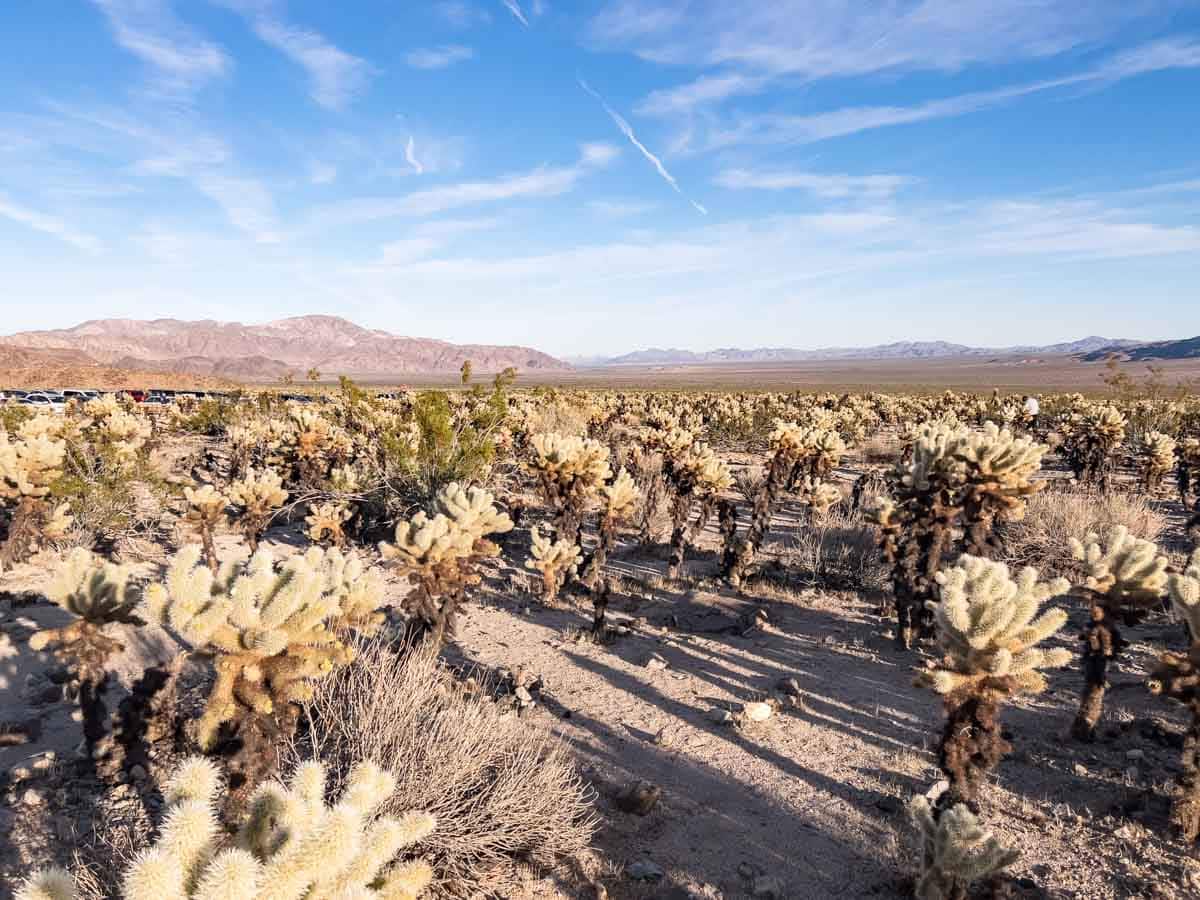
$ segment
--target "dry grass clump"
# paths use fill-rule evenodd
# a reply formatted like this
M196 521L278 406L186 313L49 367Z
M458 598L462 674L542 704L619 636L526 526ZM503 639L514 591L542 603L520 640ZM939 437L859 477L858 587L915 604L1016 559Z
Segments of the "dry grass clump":
M874 528L864 520L862 514L844 502L833 506L826 514L813 517L797 526L795 533L786 540L786 557L789 564L818 583L833 587L842 585L861 588L877 588L882 586L886 574L879 556Z
M1143 495L1117 492L1101 493L1089 491L1050 489L1034 495L1027 500L1024 519L1006 524L1003 534L1003 541L1006 559L1011 563L1036 567L1048 573L1057 574L1073 567L1070 541L1084 534L1105 532L1114 525L1123 525L1131 536L1156 543L1166 527L1165 519Z
M505 716L480 693L468 693L438 664L437 648L427 643L411 648L381 640L362 641L356 660L321 683L308 707L311 721L307 748L293 748L295 755L313 755L328 766L332 780L340 782L359 761L370 760L396 776L396 788L380 810L388 815L419 807L435 816L440 826L421 846L435 873L434 890L445 896L513 896L522 881L522 866L551 867L559 857L573 854L588 846L596 827L589 789L580 778L564 745L511 715Z

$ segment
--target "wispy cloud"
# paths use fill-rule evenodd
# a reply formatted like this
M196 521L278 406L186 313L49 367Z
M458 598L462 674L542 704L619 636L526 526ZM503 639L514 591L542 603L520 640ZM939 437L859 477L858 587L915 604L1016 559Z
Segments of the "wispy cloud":
M637 137L629 123L606 102L603 97L583 80L579 78L579 83L582 89L598 101L620 131L655 169L663 180L667 182L675 192L686 198L697 211L704 215L708 214L707 209L684 194L675 178L666 168L661 159L648 149Z
M504 7L525 27L529 26L528 20L523 12L518 0L502 0Z
M471 47L460 45L446 45L441 47L420 49L409 52L405 57L407 64L413 68L429 70L445 68L471 59L476 55Z
M412 168L415 173L419 175L423 174L425 170L423 166L416 155L415 148L415 140L413 136L409 136L405 148L405 160Z
M587 203L587 208L598 215L605 218L616 219L631 217L644 214L658 208L655 204L631 200L626 201L618 200L592 200Z
M551 197L569 192L585 176L608 165L619 153L618 148L605 144L586 144L581 149L579 160L572 166L540 167L528 172L510 174L487 180L468 181L414 192L398 197L364 197L318 207L312 211L306 231L315 231L399 217L420 217L507 200Z
M968 93L906 106L859 106L801 115L770 113L733 116L729 122L712 126L704 146L711 150L744 143L775 144L808 143L885 127L959 116L999 106L1019 98L1070 87L1099 88L1123 79L1170 69L1200 68L1200 42L1183 40L1157 42L1116 55L1090 69L1057 78Z
M102 245L98 239L77 229L55 217L17 204L0 193L0 217L14 221L36 231L47 234L88 253L95 254L99 252Z
M868 200L882 200L890 197L902 188L915 182L911 176L885 174L867 175L827 174L792 170L754 171L743 169L728 169L718 174L714 179L714 184L734 190L751 189L775 191L792 190L803 190L824 199L839 199L852 198Z
M641 115L658 116L679 115L689 113L699 107L718 103L735 96L756 93L768 84L768 78L736 73L704 76L690 83L673 88L653 91L637 105L634 111Z
M476 24L484 24L491 21L491 14L475 4L458 0L443 0L434 5L435 12L451 25L458 28L466 28Z
M975 63L1009 63L1015 60L1047 57L1093 43L1117 32L1129 23L1171 8L1174 0L1152 0L1122 4L1044 0L928 0L874 4L865 8L859 0L771 0L704 0L665 5L657 0L612 0L590 23L591 38L605 46L625 47L650 60L683 64L735 65L761 73L793 73L816 78L867 74L893 69L956 70Z
M311 82L310 96L319 106L334 110L342 109L363 89L373 69L366 61L336 47L317 32L294 26L268 16L260 16L253 21L253 29L262 40L277 49L306 70Z
M228 56L219 46L202 38L175 16L166 0L92 0L108 20L115 41L123 48L141 59L156 71L154 88L169 91L194 89L210 79L224 75L232 66Z

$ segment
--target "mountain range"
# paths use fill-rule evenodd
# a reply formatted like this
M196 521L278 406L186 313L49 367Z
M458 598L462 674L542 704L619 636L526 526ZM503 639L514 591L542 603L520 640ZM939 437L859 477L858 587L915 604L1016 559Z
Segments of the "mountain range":
M23 332L0 338L0 365L27 365L36 359L148 371L183 373L245 381L277 380L289 374L302 378L311 367L329 377L340 375L362 376L457 372L468 359L477 373L494 373L511 366L521 371L568 371L571 366L540 351L519 346L460 345L432 339L397 336L384 331L364 328L336 316L311 315L284 319L260 325L208 321L104 319L88 321L68 329Z
M831 347L806 350L791 348L763 348L749 349L725 348L702 352L674 349L650 348L613 357L576 358L570 361L581 366L695 365L719 363L747 363L852 360L912 360L963 357L1005 357L1025 355L1053 355L1074 356L1091 360L1107 358L1111 354L1137 354L1144 348L1158 348L1158 352L1171 352L1169 345L1181 342L1161 342L1153 344L1132 340L1090 336L1076 341L1044 345L1025 345L997 348L984 348L940 341L916 342L901 342L857 348Z

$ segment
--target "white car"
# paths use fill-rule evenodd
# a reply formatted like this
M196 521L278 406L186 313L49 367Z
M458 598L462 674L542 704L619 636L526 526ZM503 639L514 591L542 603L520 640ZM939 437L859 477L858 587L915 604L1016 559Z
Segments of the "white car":
M64 399L58 395L45 392L32 392L19 399L19 403L31 406L39 410L62 413L65 408Z

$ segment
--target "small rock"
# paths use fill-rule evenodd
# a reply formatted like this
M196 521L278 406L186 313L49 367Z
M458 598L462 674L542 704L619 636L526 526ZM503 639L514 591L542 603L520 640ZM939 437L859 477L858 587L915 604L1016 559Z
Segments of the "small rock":
M1079 763L1075 763L1073 767L1073 773L1079 777L1086 777L1089 773L1086 767Z
M784 886L782 880L776 877L763 875L755 879L752 886L752 893L753 897L765 900L781 900L784 896Z
M23 766L18 766L10 770L9 775L10 780L14 783L18 783L32 778L32 772L30 768Z
M732 713L727 710L718 708L715 708L709 711L708 716L711 721L718 724L728 724L732 722L734 718Z
M644 664L645 668L655 671L659 671L668 668L668 663L664 658L655 653L651 655Z
M518 686L514 692L514 695L521 704L524 705L529 704L533 702L533 698L530 692L523 686Z
M774 707L772 703L768 701L758 701L745 704L743 711L743 715L746 720L752 722L762 722L768 720L774 713Z
M788 677L780 680L777 685L777 690L786 695L796 697L802 696L801 688L797 679L793 677Z
M44 801L39 792L32 788L25 791L21 796L21 804L25 806L34 807L42 805Z
M49 751L37 757L31 764L32 769L39 771L47 771L53 766L56 756L55 751Z
M629 864L626 868L626 874L631 879L641 881L656 881L664 877L665 871L650 859L639 859Z

